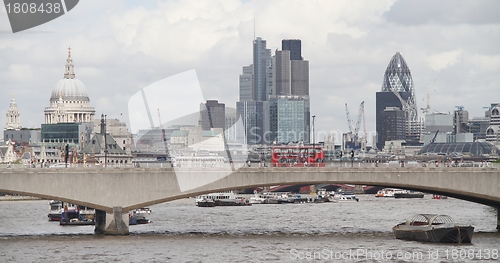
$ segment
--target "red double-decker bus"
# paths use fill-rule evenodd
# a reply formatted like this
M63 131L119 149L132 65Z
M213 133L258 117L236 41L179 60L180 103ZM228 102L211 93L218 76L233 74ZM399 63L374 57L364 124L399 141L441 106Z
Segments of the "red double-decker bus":
M320 146L300 146L276 146L272 148L271 157L271 163L273 167L294 167L292 166L301 167L305 166L312 167L325 167L324 156L324 149Z

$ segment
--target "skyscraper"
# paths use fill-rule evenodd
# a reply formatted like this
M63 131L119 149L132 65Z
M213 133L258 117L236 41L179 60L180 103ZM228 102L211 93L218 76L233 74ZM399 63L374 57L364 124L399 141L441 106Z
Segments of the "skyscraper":
M259 37L253 41L253 76L254 96L253 101L265 101L268 99L266 78L266 74L268 71L267 66L271 58L271 51L266 48L266 41Z
M242 119L243 125L245 132L245 140L247 144L265 144L270 141L269 134L269 101L241 101L236 103L237 109L237 113Z
M298 141L309 143L310 125L309 79L309 62L305 60L301 57L301 44L300 40L282 40L282 50L276 50L274 60L275 96L271 96L270 103L270 124L272 140L281 143L295 142Z
M268 100L270 95L274 94L273 63L270 50L266 48L266 41L259 37L253 41L253 64L249 66L243 67L243 73L240 77L240 99L236 106L238 114L242 120L245 131L245 141L249 144L262 144L266 143L265 136L269 136L269 105Z
M391 59L385 72L381 92L377 92L376 97L376 128L378 136L377 145L377 149L382 149L386 140L385 134L389 134L388 129L391 129L384 120L384 110L388 107L396 107L403 111L405 116L405 131L404 136L397 132L395 138L389 138L392 140L406 140L407 143L418 142L420 138L420 126L418 120L413 81L409 67L401 54L398 51Z
M301 40L297 39L286 39L282 40L282 50L289 50L290 52L290 59L293 60L303 60L302 56L301 55Z

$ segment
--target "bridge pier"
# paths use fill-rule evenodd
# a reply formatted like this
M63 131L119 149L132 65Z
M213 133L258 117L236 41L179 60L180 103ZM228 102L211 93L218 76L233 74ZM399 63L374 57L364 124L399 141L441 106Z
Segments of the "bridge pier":
M500 232L500 207L497 207L497 231Z
M113 207L113 213L107 213L101 210L96 210L95 223L95 228L94 232L97 234L114 235L129 235L129 218L128 213L122 213L122 207Z

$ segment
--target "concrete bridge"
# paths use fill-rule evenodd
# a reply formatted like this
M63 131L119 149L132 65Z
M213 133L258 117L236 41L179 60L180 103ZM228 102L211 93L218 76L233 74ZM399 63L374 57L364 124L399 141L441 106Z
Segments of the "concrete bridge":
M225 190L289 184L330 184L337 183L370 185L418 190L430 193L440 194L474 202L500 208L500 169L492 168L374 168L344 168L322 167L296 168L241 168L233 172L223 168L107 168L91 169L79 168L57 169L0 169L0 192L26 195L63 201L96 208L96 233L115 234L128 234L128 212L134 209L197 195ZM500 230L500 212L498 215L496 228Z

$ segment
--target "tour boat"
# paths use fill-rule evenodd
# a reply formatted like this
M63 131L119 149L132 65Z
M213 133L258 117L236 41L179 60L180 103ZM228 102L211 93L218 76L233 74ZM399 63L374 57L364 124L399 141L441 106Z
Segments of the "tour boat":
M336 200L339 202L347 202L354 201L359 202L359 199L355 196L354 192L340 189L339 190L335 192L334 196L333 196L335 200Z
M392 188L386 188L379 190L375 196L378 197L394 197L396 193L400 193L405 191L404 190Z
M235 199L237 198L233 191L229 191L227 192L220 192L212 193L204 195L197 196L195 199L196 205L198 205L198 203L203 201L206 200L213 200L213 201L225 199Z
M211 200L214 202L214 206L242 206L251 205L251 203L246 199L241 197L237 197L233 191L229 191L227 192L222 192L212 193L205 195L197 196L195 200L196 200L196 205L201 207L209 202L209 201L206 200ZM199 205L202 204L201 206Z
M50 208L49 212L47 216L49 221L59 221L63 218L63 213L65 210L74 211L80 210L80 207L76 205L62 202L63 201L52 200L50 201L49 202ZM92 211L89 210L89 214L95 214L95 212L92 208ZM81 214L87 214L87 208L83 207L85 208L85 212Z
M197 206L202 207L215 207L215 203L214 200L210 199L202 199L204 200L197 201Z
M474 227L470 225L461 225L454 223L453 219L447 215L425 214L417 214L403 222L393 227L393 231L397 239L417 241L439 242L446 243L471 243L474 230Z
M424 197L424 193L415 191L403 191L405 192L395 193L394 196L396 198L422 198Z
M91 225L95 225L95 222L93 216L89 216L89 214L85 213L81 214L78 206L69 206L65 205L63 209L63 211L61 215L60 225L67 226L74 226Z

